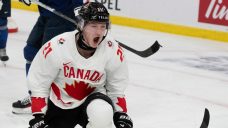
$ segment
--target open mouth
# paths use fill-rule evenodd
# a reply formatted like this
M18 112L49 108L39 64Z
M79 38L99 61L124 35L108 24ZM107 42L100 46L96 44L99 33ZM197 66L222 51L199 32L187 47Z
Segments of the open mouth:
M100 38L100 37L96 37L93 39L94 43L100 43L98 42Z

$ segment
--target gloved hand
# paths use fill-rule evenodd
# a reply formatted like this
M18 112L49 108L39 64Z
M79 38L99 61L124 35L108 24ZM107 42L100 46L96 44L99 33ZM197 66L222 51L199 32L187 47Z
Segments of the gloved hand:
M48 126L46 123L45 125L44 116L43 114L35 114L33 120L32 118L29 122L30 127L28 128L48 128Z
M114 123L116 127L117 128L133 128L133 123L131 119L126 113L122 112L115 112L114 114L113 121L114 119Z
M2 8L3 4L2 0L0 0L0 11Z
M31 4L31 0L19 0L19 2L23 2L25 5L30 6Z

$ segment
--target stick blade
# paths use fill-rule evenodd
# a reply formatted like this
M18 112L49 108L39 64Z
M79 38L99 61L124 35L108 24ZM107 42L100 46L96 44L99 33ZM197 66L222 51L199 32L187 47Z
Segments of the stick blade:
M157 52L160 48L161 47L162 47L157 40L156 40L154 44L147 49L143 51L139 51L141 52L141 55L139 56L144 57L148 57L152 55Z
M157 52L160 48L161 47L163 47L158 43L157 39L154 44L145 50L141 51L139 51L128 46L124 44L119 41L116 40L116 42L118 42L120 46L128 50L133 53L138 55L138 56L146 58L144 57L148 57L152 55Z
M203 120L201 124L200 128L208 128L210 118L210 114L208 109L206 107L205 110Z

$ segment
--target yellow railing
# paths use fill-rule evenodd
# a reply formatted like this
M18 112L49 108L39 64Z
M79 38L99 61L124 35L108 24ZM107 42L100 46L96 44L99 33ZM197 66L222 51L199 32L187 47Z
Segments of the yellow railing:
M209 30L199 28L184 26L171 24L165 23L156 22L143 20L136 19L123 17L117 16L111 16L111 20L113 24L115 24L133 27L146 29L151 30L159 31L164 32L189 36L204 38L214 40L225 42L228 42L228 32L224 32ZM36 5L27 6L21 3L16 0L11 0L12 4L12 8L21 9L32 11L38 11L38 9Z

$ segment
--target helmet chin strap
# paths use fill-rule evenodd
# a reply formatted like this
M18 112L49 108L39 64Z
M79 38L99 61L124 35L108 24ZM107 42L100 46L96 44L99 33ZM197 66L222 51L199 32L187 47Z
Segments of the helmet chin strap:
M84 39L83 38L82 32L83 31L79 30L79 37L78 41L77 41L80 48L84 50L93 51L97 50L96 49L96 48L91 47L86 44ZM99 44L104 40L108 33L108 28L107 31L105 35L103 37Z
M91 47L86 44L85 43L85 42L81 33L79 35L78 44L81 49L90 51L94 51L97 49L92 47Z

